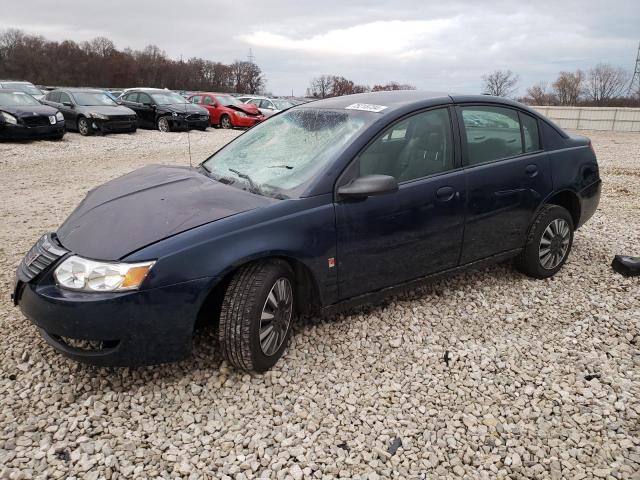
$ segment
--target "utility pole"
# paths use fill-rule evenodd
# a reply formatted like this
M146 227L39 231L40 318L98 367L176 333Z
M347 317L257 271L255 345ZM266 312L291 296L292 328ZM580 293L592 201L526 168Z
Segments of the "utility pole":
M639 42L638 50L633 76L630 83L628 88L627 95L630 96L637 93L640 97L640 44Z

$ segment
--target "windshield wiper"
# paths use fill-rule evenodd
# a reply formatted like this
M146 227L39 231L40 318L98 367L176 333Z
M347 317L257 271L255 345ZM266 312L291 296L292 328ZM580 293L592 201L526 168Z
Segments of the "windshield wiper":
M289 170L295 168L293 167L288 165L284 165L285 164L281 165L272 165L267 168L285 168Z
M249 184L249 188L252 193L254 193L262 195L262 193L259 187L253 181L249 175L232 168L227 169L234 173L240 178L247 180Z

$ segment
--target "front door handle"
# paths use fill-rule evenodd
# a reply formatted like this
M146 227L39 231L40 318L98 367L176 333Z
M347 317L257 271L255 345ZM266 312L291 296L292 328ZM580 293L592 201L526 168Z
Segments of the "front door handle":
M529 176L531 177L535 177L538 173L538 168L536 164L529 164L525 169L525 173Z
M457 193L455 189L454 188L449 186L445 186L438 189L436 193L436 199L441 202L446 202L451 200L455 197Z

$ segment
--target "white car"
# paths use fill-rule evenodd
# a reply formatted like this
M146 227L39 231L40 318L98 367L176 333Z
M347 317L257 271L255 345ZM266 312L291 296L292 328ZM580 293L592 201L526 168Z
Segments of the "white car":
M273 99L261 96L243 96L238 98L241 102L255 105L265 117L267 117L294 106L294 104L284 99Z

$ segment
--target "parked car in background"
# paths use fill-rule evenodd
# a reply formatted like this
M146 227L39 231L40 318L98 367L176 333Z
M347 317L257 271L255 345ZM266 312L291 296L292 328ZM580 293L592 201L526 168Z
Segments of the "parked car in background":
M130 109L117 104L102 90L79 88L67 88L65 89L58 89L47 93L42 103L59 109L65 117L67 128L75 130L84 136L90 135L97 132L101 133L122 132L135 132L137 128L137 121L135 112Z
M44 97L44 92L31 83L32 82L24 81L0 80L0 89L10 89L16 91L21 91L30 95L34 97L36 100L41 101Z
M295 105L287 100L270 98L258 96L242 96L237 99L245 103L255 105L265 117L269 116L292 107Z
M254 126L265 118L255 105L243 103L236 98L228 94L208 92L200 92L190 95L188 99L191 103L202 106L208 110L210 118L210 125L222 128L246 127L248 128Z
M94 189L57 230L41 237L19 264L13 299L55 348L74 359L102 365L137 365L179 360L190 354L196 318L217 322L218 345L224 358L237 368L258 371L269 369L283 355L296 316L368 302L426 280L512 258L523 273L537 279L553 277L569 258L575 231L592 217L599 203L601 184L597 159L588 137L568 134L532 109L504 98L395 91L335 97L295 107L241 134L197 167L150 165Z
M203 107L189 103L184 97L172 91L161 89L144 88L146 89L127 89L119 99L120 103L134 110L138 117L139 126L146 128L156 128L164 133L180 129L194 129L206 130L210 123L208 110Z
M22 91L7 89L0 89L0 140L40 138L62 139L65 133L65 120L61 112L52 107L41 104L32 96Z

